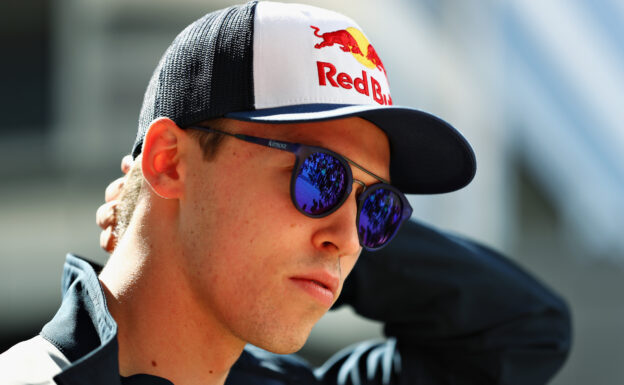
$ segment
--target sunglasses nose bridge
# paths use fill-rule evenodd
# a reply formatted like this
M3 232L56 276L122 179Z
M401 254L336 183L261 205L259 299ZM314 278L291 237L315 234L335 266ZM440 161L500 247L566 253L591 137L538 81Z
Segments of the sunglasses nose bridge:
M360 185L356 190L356 195L358 196L366 190L367 186L363 181L353 178L352 182Z

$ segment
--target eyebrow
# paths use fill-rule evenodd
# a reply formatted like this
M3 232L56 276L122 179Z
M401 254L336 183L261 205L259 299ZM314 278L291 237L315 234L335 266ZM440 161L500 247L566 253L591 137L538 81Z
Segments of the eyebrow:
M186 128L198 129L203 131L222 134L233 137L248 142L260 145L285 151L295 153L302 144L283 141L272 139L258 137L242 134L237 134L231 133L210 127L206 126L190 126ZM345 156L319 146L314 146L333 152L346 160L351 165L382 182L386 184L390 184L389 181L377 175Z

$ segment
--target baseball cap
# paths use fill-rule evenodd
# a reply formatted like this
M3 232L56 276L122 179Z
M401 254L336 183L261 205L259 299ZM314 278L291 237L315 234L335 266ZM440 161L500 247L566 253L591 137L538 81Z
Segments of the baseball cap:
M138 131L132 153L135 158L140 154L144 136L153 120L163 116L171 119L182 129L206 120L221 117L260 123L305 123L350 117L360 117L373 123L385 132L389 140L391 153L390 176L393 185L405 193L418 194L444 193L462 188L472 180L476 171L476 160L471 147L464 137L448 123L431 114L412 108L393 105L385 68L377 52L359 26L351 19L336 12L307 5L252 1L244 4L209 13L188 26L178 35L162 57L148 85L140 115Z

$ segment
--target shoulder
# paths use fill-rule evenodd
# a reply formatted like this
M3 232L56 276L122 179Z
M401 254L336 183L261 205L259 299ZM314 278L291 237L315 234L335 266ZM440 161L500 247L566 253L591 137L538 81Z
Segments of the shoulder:
M55 384L52 377L61 372L63 368L70 364L67 358L52 344L41 336L37 336L19 343L0 355L0 382L5 385L26 385L33 384L42 385Z

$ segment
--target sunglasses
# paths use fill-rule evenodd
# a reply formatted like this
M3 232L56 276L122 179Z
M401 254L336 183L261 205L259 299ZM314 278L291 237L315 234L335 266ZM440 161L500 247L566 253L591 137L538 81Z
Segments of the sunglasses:
M290 190L292 203L303 214L312 218L321 218L329 215L338 209L351 194L353 183L357 183L361 186L357 196L357 211L356 224L360 244L364 249L372 251L381 249L395 236L402 223L412 215L412 209L404 194L384 179L376 175L343 156L324 148L274 140L239 134L234 134L208 127L198 126L191 126L193 129L230 136L244 141L292 153L297 157L292 173ZM350 164L381 182L367 186L364 182L353 178Z

